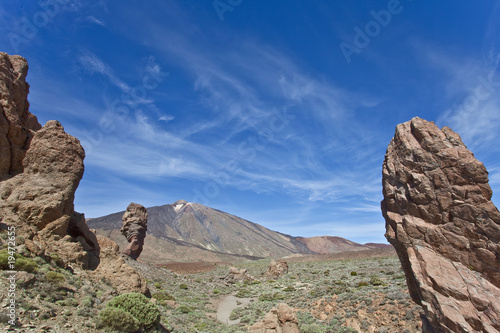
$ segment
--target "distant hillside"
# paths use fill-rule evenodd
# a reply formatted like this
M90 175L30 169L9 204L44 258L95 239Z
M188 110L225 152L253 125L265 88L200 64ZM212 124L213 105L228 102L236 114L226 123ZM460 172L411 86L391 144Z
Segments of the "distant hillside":
M329 236L305 238L292 236L270 230L262 226L227 213L199 204L180 200L172 204L147 208L148 212L148 229L144 249L141 255L140 260L160 263L173 260L180 261L233 261L239 258L254 259L268 257L282 257L295 254L328 254L346 251L369 250L375 247L358 244L342 238ZM116 241L122 249L127 246L127 241L120 233L123 211L86 221L90 228L96 229L97 233L102 234Z

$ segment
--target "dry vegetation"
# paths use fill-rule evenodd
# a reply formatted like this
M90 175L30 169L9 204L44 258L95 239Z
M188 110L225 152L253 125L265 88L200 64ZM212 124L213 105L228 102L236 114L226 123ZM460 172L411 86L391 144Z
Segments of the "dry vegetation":
M289 262L289 274L275 280L269 280L263 277L270 260L248 261L235 266L246 269L256 280L227 285L221 279L230 270L226 264L198 264L176 264L169 267L195 273L176 273L168 269L137 262L132 263L145 277L161 316L161 324L148 331L153 332L244 332L276 305L283 302L297 309L301 332L420 332L420 309L410 300L402 271L397 256L354 259L332 259L316 261L314 257ZM18 290L16 296L20 328L18 332L86 332L113 331L104 325L102 312L109 316L115 312L106 309L108 302L119 294L103 279L99 284L89 282L58 266L58 258L54 256L46 260L41 258L23 259L25 271L17 273ZM216 320L218 305L228 294L238 298L238 306L230 314L231 325ZM5 314L1 314L0 319L3 331L10 330ZM0 298L0 306L4 308L8 300L2 290ZM6 285L7 273L1 273L2 286Z

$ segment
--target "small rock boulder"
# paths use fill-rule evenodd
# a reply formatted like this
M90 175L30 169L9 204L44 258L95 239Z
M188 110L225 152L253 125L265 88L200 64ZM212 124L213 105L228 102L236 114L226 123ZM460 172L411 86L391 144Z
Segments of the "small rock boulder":
M299 333L298 322L296 311L285 303L280 303L277 308L273 308L262 320L252 325L248 331L250 333L268 333L272 332L279 333Z
M274 279L282 276L288 274L288 268L289 270L288 263L283 259L281 259L277 261L273 259L272 259L268 267L268 269L266 273L266 277Z
M238 282L245 281L250 281L254 280L254 277L248 274L247 273L247 269L239 269L235 267L230 267L229 271L227 275L223 277L221 277L221 281L222 279L226 285L230 284L234 284Z

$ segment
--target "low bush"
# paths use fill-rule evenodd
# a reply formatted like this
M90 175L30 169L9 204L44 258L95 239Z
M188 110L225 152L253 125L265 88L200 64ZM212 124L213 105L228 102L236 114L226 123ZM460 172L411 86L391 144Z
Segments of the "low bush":
M370 283L374 286L379 286L384 284L382 280L381 280L377 277L372 277Z
M143 295L139 293L128 293L117 296L107 303L107 308L117 308L129 313L131 315L138 321L139 325L147 329L155 326L159 323L161 318L160 313L156 305L149 301L149 299Z
M55 285L64 283L66 279L65 278L63 274L54 271L50 271L45 274L45 280L50 283L57 284Z
M276 293L272 294L263 294L259 296L259 301L263 302L266 301L284 300L285 298L283 294L279 293Z
M0 251L0 269L4 270L8 270L25 271L30 273L37 272L39 266L33 259L25 257L19 254L15 253L11 257L6 249ZM14 262L14 269L11 268L9 262Z
M99 312L99 318L103 325L114 330L121 332L128 332L132 333L138 331L140 327L138 320L135 318L128 312L119 308L108 307Z
M244 298L249 297L251 296L251 292L249 290L245 289L240 289L235 296L239 298Z
M187 314L191 312L193 310L188 306L184 305L180 305L182 306L179 306L177 310L182 313Z
M162 302L170 300L175 301L175 298L171 295L168 293L164 291L159 291L158 293L152 294L152 297L156 299L157 301Z
M229 319L232 320L236 320L242 316L245 312L244 308L239 307L239 308L234 309L231 313Z

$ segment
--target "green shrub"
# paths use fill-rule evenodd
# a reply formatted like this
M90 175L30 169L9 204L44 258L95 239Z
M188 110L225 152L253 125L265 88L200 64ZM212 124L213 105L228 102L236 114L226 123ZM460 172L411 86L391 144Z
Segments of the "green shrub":
M286 292L291 292L296 291L296 288L292 286L288 286L282 290Z
M207 329L208 325L209 324L202 322L200 322L196 324L195 323L194 328L197 329L199 331L205 331Z
M262 301L267 301L284 300L285 298L286 297L282 294L277 292L273 294L263 294L259 296L259 301L264 302Z
M191 312L192 310L191 308L185 305L180 305L182 306L179 306L177 310L182 313L187 314Z
M374 286L379 286L384 284L382 280L381 280L377 277L372 277L370 283Z
M39 267L37 263L33 259L25 257L21 255L16 253L12 256L9 255L8 251L9 250L5 249L0 251L0 269L4 270L8 270L25 271L30 273L37 272ZM14 265L14 269L10 268L9 262L15 261ZM9 259L10 256L10 260Z
M157 325L160 321L160 313L156 305L150 302L148 298L143 295L139 293L128 293L117 296L107 303L107 307L122 309L130 314L138 321L139 325L147 329Z
M235 296L239 298L245 298L251 296L251 292L249 290L245 289L240 289L236 295Z
M189 287L185 284L183 283L179 285L179 288L183 290L187 290L188 288Z
M175 298L171 295L164 291L160 291L160 292L153 294L152 293L152 297L161 302L169 300L175 301Z
M214 291L213 289L213 294L217 295L221 293L221 291L217 289L215 289Z
M237 308L232 311L229 318L231 320L236 320L242 316L245 312L245 310L244 309L240 307L241 308Z
M81 301L80 305L83 307L91 308L93 304L93 300L92 297L88 296L86 297Z
M310 324L302 325L300 328L300 332L303 333L324 333L324 331L321 327L321 326L315 323L314 324Z
M154 287L158 289L162 289L162 287L161 283L157 282L155 282L154 285Z
M352 276L357 276L358 275L357 272L353 271L351 271L350 274Z
M119 308L108 307L99 312L99 318L102 323L109 328L121 332L128 332L132 333L138 331L140 327L138 320L131 315L130 313Z
M54 271L50 271L45 274L45 280L48 282L55 284L60 284L65 282L65 278L63 274Z
M369 286L369 283L365 281L362 281L358 283L358 287L362 287Z

